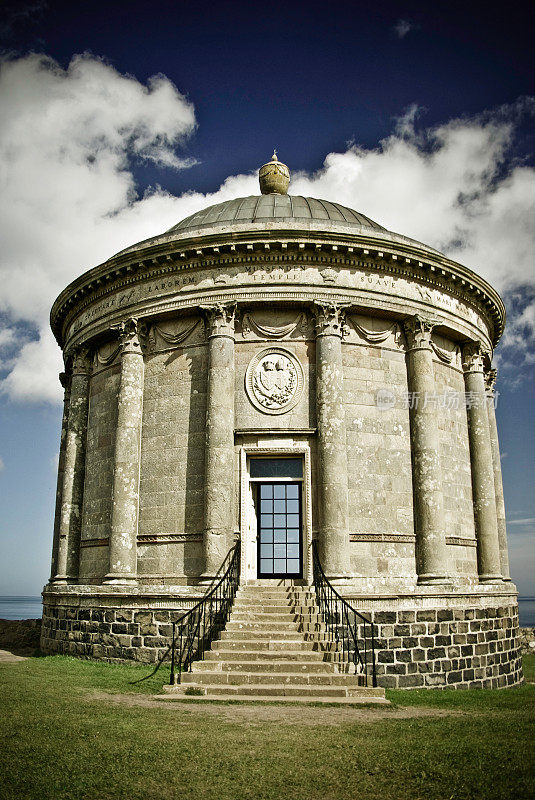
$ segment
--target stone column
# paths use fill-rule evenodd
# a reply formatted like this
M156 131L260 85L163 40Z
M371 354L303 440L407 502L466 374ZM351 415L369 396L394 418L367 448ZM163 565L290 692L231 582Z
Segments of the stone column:
M65 440L61 497L61 508L59 522L56 573L53 580L57 585L78 581L79 557L84 483L90 372L91 368L88 348L81 348L74 353L72 364L72 372L66 436Z
M114 461L113 498L110 543L109 548L109 571L104 579L104 583L117 584L131 584L136 582L137 570L137 541L139 506L139 488L144 376L144 362L137 319L131 319L119 326L119 339L121 346L121 368Z
M233 508L234 484L234 404L235 382L235 333L234 329L235 305L220 304L205 308L208 342L208 365L205 458L204 529L204 552L205 560L203 578L212 578L218 571L233 542L234 523Z
M343 332L344 312L342 307L336 304L322 304L316 303L316 397L318 433L317 450L319 516L319 547L322 566L328 578L343 578L351 575L349 531L348 491L348 471L344 400L342 352L341 344Z
M506 521L501 464L498 434L495 409L495 386L497 374L496 369L491 369L485 376L490 439L492 454L497 519L501 572L504 581L510 581L509 563L507 542Z
M58 561L59 535L61 516L62 496L64 475L65 457L70 396L70 378L65 372L59 373L59 379L64 391L63 411L58 462L58 471L56 491L55 511L52 556L50 579L52 582L58 571Z
M468 343L463 349L463 367L465 379L466 399L471 461L472 485L475 523L478 548L478 563L479 579L481 583L496 583L502 581L495 494L493 460L485 388L483 365L483 353L479 343Z
M419 316L414 316L404 322L407 345L407 376L409 397L414 513L414 523L416 539L416 565L419 584L442 584L447 582L447 557L443 510L442 475L439 451L438 409L436 404L428 400L436 392L431 343L431 335L434 323Z

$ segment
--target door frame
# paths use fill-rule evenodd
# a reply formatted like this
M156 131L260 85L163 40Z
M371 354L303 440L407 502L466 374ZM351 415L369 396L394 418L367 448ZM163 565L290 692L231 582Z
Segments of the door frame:
M241 583L256 580L270 580L257 577L257 535L256 518L252 504L251 485L249 470L249 458L265 456L271 458L277 457L288 458L303 457L302 498L302 568L303 580L308 584L312 584L312 548L311 469L310 446L305 443L297 443L291 446L282 447L278 445L241 445L240 450L240 517Z

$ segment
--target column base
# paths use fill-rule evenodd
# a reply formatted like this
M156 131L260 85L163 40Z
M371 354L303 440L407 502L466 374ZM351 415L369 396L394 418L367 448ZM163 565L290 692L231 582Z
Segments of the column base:
M137 578L131 575L111 574L107 574L103 580L103 584L108 585L133 585L137 584Z
M446 575L427 574L423 574L418 576L417 583L419 585L451 585L452 583L451 578Z
M68 576L66 575L62 575L58 574L57 576L51 577L49 583L55 585L67 585L68 583Z
M496 574L484 574L479 576L479 583L484 584L500 584L504 582L503 576Z

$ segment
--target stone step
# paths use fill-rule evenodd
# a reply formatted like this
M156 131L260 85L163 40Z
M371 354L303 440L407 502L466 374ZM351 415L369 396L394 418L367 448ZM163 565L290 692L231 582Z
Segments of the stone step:
M297 627L300 632L306 633L327 632L327 627L324 622L298 622Z
M276 622L297 622L299 618L288 609L287 611L278 613L270 612L253 612L237 610L232 612L231 617L233 621L241 621Z
M301 632L305 641L314 642L314 641L323 642L327 643L332 641L330 635L325 632L316 631L312 633L305 632Z
M346 674L339 671L336 665L331 662L326 662L320 659L314 660L310 659L295 661L289 659L283 660L270 660L266 659L248 660L242 659L234 661L226 660L209 660L195 662L191 665L193 673L218 671L241 672L262 672L291 674L297 674L309 671L314 673L335 674Z
M219 639L220 641L244 639L250 639L254 638L255 640L266 639L271 641L292 639L293 640L297 639L295 627L289 630L260 630L257 628L252 627L245 630L228 629L221 632Z
M292 660L296 662L314 660L322 661L325 660L331 661L330 654L325 654L318 650L285 650L277 648L277 649L230 649L214 650L208 651L205 655L205 661L227 661L273 660L277 661L284 660Z
M275 630L282 630L291 627L296 631L299 624L297 617L291 616L286 616L281 620L278 616L274 619L263 619L253 615L247 616L243 619L234 619L237 615L231 614L229 621L227 622L227 626L235 627L237 625L253 625L259 629L272 627Z
M319 640L315 638L308 641L307 640L307 644L312 645L313 651L320 651L325 653L336 654L342 654L342 645L339 643L333 642L329 639L323 640Z
M277 622L267 622L260 625L253 622L245 622L237 620L239 622L229 622L225 630L230 633L232 631L244 633L249 633L250 637L254 640L259 633L260 638L263 638L265 633L269 634L272 633L274 638L282 634L290 633L296 639L303 638L303 633L299 631L295 622L277 624Z
M304 686L357 688L359 684L354 675L320 673L291 674L266 672L262 673L252 672L207 671L203 672L186 673L182 675L182 683L199 685L203 686L224 685L234 686L238 685L281 686Z
M272 607L277 610L290 609L290 603L288 599L283 597L279 598L268 598L248 597L236 598L233 604L233 609L246 608L259 608Z
M257 602L246 602L240 601L233 604L232 614L233 618L237 613L248 613L255 614L260 613L264 614L268 613L271 614L284 615L294 613L291 607L286 601L278 605L272 604L271 600L269 604L261 604Z
M286 581L278 581L240 587L236 596L229 621L202 661L193 662L191 672L183 674L181 686L166 688L172 697L194 699L232 699L280 702L384 702L384 690L377 691L365 686L366 677L351 671L351 667L342 660L341 645L332 642L319 610L313 589ZM201 695L184 695L187 687L200 690Z
M260 589L260 587L254 587L250 588L247 587L241 588L236 592L236 598L251 597L265 599L279 599L283 598L287 599L291 595L297 595L300 593L288 588L282 587L278 589L274 587L268 587L264 589Z
M233 694L231 698L227 695L215 693L208 695L186 695L183 690L177 692L170 691L160 695L156 695L152 698L159 701L206 703L221 701L227 703L231 700L237 703L253 704L258 703L276 705L292 704L305 705L315 705L320 704L334 706L355 707L373 705L391 705L385 697L367 694L369 690L367 687L364 694L353 693L351 697L328 697L316 695L309 695L305 697L295 696L276 696Z
M219 652L239 650L264 650L272 652L276 650L301 651L309 652L316 649L313 642L305 642L303 638L297 636L294 638L274 641L267 639L256 639L253 637L246 639L242 639L218 640L212 643L212 651L215 647Z
M231 696L236 694L253 695L260 697L268 696L297 697L313 696L334 697L342 697L353 696L361 687L331 686L300 684L296 685L278 684L238 684L234 685L224 684L206 685L198 688L204 688L207 695L216 694Z
M301 613L295 612L295 620L301 625L325 625L324 619L322 615L311 610L311 613Z
M295 605L291 607L292 612L299 615L307 618L311 616L316 616L320 615L319 609L315 603L310 605Z
M242 591L238 590L236 594L236 600L253 600L262 602L269 601L279 602L283 601L294 602L298 601L317 602L315 593L308 591L307 592L301 591L297 592L293 591L284 591L278 592L270 591L260 592L256 590L252 591Z
M320 609L317 603L313 600L297 598L295 601L290 599L289 602L289 607L296 613L304 613L308 615L312 613L318 614L320 613Z

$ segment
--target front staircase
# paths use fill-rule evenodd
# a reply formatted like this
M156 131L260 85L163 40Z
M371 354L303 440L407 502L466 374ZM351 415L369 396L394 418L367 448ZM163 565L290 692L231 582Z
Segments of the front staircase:
M180 684L165 687L165 699L236 700L283 702L313 702L352 705L375 703L386 703L384 689L368 686L364 675L350 674L336 645L330 641L317 606L314 588L264 581L258 585L248 585L238 589L229 619L219 638L213 642L203 661L193 661L190 672L182 672Z

